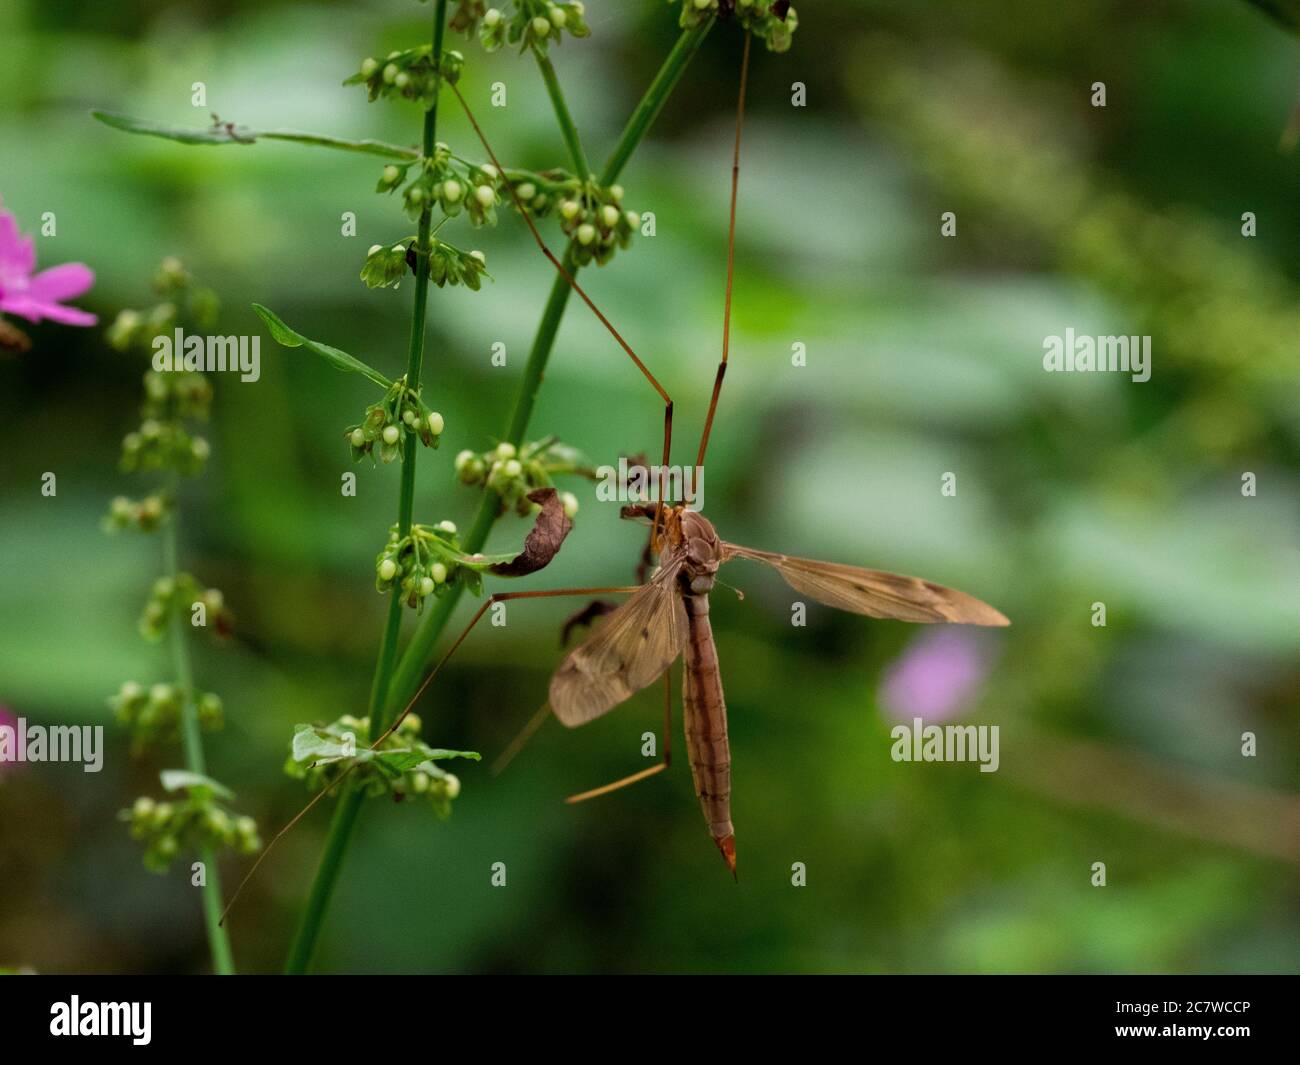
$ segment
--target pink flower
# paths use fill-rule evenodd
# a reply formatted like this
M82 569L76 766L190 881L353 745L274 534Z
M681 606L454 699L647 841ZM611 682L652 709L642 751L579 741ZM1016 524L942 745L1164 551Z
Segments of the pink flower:
M985 644L978 635L958 626L944 626L919 635L886 670L880 689L881 702L890 714L901 721L918 717L930 722L946 720L958 714L970 701L987 675L989 662Z
M76 298L86 292L94 283L94 272L83 263L69 263L49 268L35 274L35 253L33 239L21 236L14 215L0 208L0 312L16 315L34 323L47 319L69 325L88 327L97 323L96 315L65 305L60 301Z

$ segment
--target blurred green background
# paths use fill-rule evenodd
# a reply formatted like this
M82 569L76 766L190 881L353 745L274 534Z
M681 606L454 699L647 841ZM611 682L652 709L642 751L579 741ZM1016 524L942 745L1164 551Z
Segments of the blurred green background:
M319 970L484 972L781 971L1295 971L1298 961L1300 631L1300 341L1297 155L1278 151L1297 94L1297 41L1243 2L806 3L790 54L754 53L741 181L731 368L711 446L706 510L727 540L919 574L996 603L1015 623L979 644L991 668L961 720L1001 726L1002 766L893 763L880 677L924 630L811 608L805 629L790 626L791 593L773 574L736 562L712 599L732 728L740 884L732 884L708 839L681 755L668 775L573 809L561 798L643 767L641 733L659 728L656 690L574 733L550 723L499 779L486 766L543 701L569 602L511 604L508 627L479 629L419 708L431 743L482 751L446 824L414 805L367 808L344 870L317 960ZM373 558L395 516L398 468L358 466L358 498L340 498L344 429L376 397L367 386L266 338L250 303L395 375L404 363L411 289L367 291L356 278L367 247L411 232L395 201L372 194L381 160L283 144L198 149L112 131L87 117L93 106L194 126L222 119L413 143L419 112L339 85L363 57L425 40L429 7L409 2L19 2L0 7L0 198L29 234L54 210L59 235L37 240L41 266L82 259L99 273L85 305L102 316L151 303L148 280L162 255L177 255L223 298L222 332L264 335L260 383L217 382L210 470L184 494L183 564L223 590L238 619L230 645L198 648L198 684L224 695L228 726L206 740L210 768L270 836L308 797L281 769L294 723L364 712L385 604L373 587ZM147 873L117 814L180 754L133 760L104 700L123 681L165 678L167 650L142 643L134 625L159 562L157 538L100 532L107 500L142 484L116 470L120 436L135 425L143 361L111 352L100 331L41 325L30 353L1 359L0 703L35 722L106 724L106 769L26 765L0 776L0 965L55 971L205 971L209 965L197 897L181 864L166 878ZM656 212L658 231L583 280L676 399L677 461L692 455L719 351L738 31L717 26L624 176L628 206ZM420 453L416 520L469 522L479 499L450 472L457 451L491 447L505 421L552 274L514 213L491 232L449 222L448 239L485 250L495 281L479 292L432 290L425 395L448 421L441 451ZM529 436L557 433L599 462L658 447L661 404L576 299L561 330ZM590 157L602 160L679 30L662 1L590 2L592 36L553 53ZM565 152L532 60L466 43L466 87L500 156L515 166L564 166ZM279 968L330 817L319 808L271 855L232 921L241 970ZM642 536L577 481L583 510L560 558L520 588L627 582ZM1153 335L1153 378L1043 373L1042 339L1064 331ZM462 116L448 106L439 135L471 159L481 155ZM492 544L515 546L525 526L506 517ZM493 81L507 83L509 107L485 106ZM939 237L940 212L957 213L957 239ZM190 106L192 82L206 82L209 108ZM59 474L57 498L39 495L45 470ZM1242 732L1258 734L1258 757L1241 757ZM1242 471L1258 475L1258 497L1242 498ZM1240 236L1242 212L1257 214L1258 237ZM792 862L807 863L807 887L790 886ZM508 887L488 883L496 861L508 863ZM807 84L808 107L790 106L794 81ZM1107 863L1108 887L1090 886L1095 861ZM351 210L359 234L340 236L340 213ZM227 890L247 866L226 862Z

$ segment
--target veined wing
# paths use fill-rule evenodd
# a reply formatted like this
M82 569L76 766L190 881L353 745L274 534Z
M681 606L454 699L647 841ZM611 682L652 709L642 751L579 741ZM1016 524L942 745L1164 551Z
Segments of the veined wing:
M581 725L605 713L656 680L681 652L687 638L688 622L676 581L679 564L661 569L652 579L606 619L599 629L563 660L550 681L549 702L558 719L569 728Z
M724 542L724 558L740 557L764 563L775 568L792 588L828 606L873 617L924 623L947 622L994 626L1009 626L1009 620L995 608L962 592L914 577L768 552Z

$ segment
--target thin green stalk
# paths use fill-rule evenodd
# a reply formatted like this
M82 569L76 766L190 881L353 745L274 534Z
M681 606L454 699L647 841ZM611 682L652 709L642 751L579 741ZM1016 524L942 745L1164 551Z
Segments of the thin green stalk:
M591 170L554 68L548 55L534 47L533 52L551 100L554 111L578 177L585 181L591 176Z
M194 692L193 674L184 620L179 612L172 611L169 639L177 683L182 690L181 729L182 748L187 768L193 773L206 774L206 764ZM205 870L202 900L206 929L215 973L233 976L235 968L228 936L220 921L223 905L219 874L215 854L211 847L203 846L198 853ZM175 507L163 530L164 573L175 582L179 572L179 512ZM174 498L177 480L173 477L170 490Z
M311 959L362 803L362 793L354 788L342 794L286 965L287 973L304 973ZM432 219L432 204L426 204L419 218L416 249L415 292L409 337L406 382L409 388L419 391L425 341ZM401 589L395 587L390 596L389 608L372 683L369 711L371 736L381 736L392 719L385 696L390 687L399 642L402 617ZM409 534L412 522L418 438L409 432L402 453L398 524L401 536ZM423 157L433 157L436 141L438 91L423 118ZM441 60L445 27L446 0L437 0L433 18L433 61L436 66Z
M602 185L613 184L648 131L713 24L712 19L682 33L634 111L598 179ZM518 390L504 439L518 446L526 433L542 380L572 290L568 282L557 274L541 319ZM458 602L464 586L457 584L422 619L397 663L386 702L390 714L401 708L415 693L435 645ZM500 501L494 492L486 491L471 529L462 542L466 553L481 551L500 512ZM579 270L569 246L562 261L571 277Z

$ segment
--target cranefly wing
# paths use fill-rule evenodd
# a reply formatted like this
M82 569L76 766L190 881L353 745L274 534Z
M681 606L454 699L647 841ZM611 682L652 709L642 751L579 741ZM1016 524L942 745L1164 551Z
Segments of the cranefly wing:
M644 586L606 619L600 628L562 662L551 679L549 702L559 720L568 727L579 726L607 712L656 680L681 652L687 637L688 623L676 580L679 565L663 568Z
M828 606L873 617L924 623L947 622L994 626L1009 626L1009 620L995 608L962 592L915 577L790 556L724 543L724 558L739 557L761 562L774 567L792 588Z

